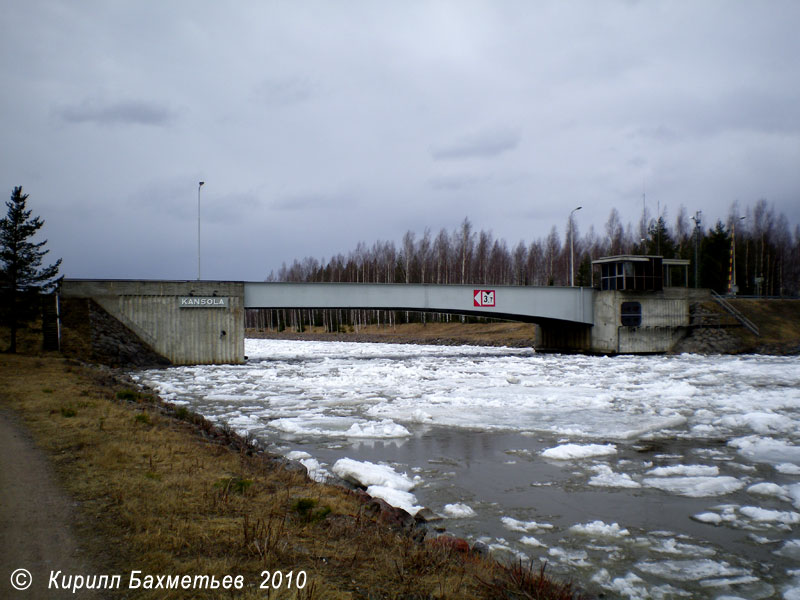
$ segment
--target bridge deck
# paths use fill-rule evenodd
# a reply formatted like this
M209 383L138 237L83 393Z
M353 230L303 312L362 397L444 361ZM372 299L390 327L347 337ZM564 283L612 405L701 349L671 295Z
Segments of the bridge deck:
M589 288L569 287L494 286L458 285L335 283L263 283L245 282L244 287L244 308L360 309L400 310L453 313L532 322L559 321L593 325L593 290Z

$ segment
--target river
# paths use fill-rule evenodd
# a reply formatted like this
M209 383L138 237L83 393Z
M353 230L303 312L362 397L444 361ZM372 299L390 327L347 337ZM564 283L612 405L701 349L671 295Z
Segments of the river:
M165 400L185 405L208 418L258 438L270 450L302 461L320 481L332 473L362 478L376 494L413 512L423 506L445 518L441 523L454 534L487 544L498 558L548 563L548 572L574 579L589 591L622 598L800 598L800 358L767 356L631 356L609 357L537 354L525 349L247 339L247 364L181 367L136 372L135 378L156 388Z

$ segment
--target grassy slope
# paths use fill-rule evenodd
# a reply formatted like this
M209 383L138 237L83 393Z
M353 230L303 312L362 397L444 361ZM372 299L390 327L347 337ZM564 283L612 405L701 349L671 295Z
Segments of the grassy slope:
M262 570L307 571L310 583L302 590L267 592L250 587L237 598L571 598L570 589L540 579L537 573L502 568L494 562L415 540L378 522L357 495L335 487L315 483L260 456L230 447L230 440L199 418L164 406L156 399L123 390L110 372L51 355L37 357L0 355L0 404L18 413L41 447L51 458L66 489L78 502L85 539L106 572L125 574L135 569L154 574L189 574L244 575L246 581L257 588ZM134 596L149 598L187 598L218 597L218 592L203 593L158 590ZM534 590L542 586L542 595L519 595L511 590Z
M744 343L754 350L760 348L786 351L800 346L800 300L768 300L740 299L731 301L732 305L758 326L760 335L757 337L746 330L741 330L740 334Z
M737 352L744 353L793 354L800 352L800 300L776 299L728 299L729 303L757 326L759 330L758 336L739 324L737 320L716 302L710 300L702 304L707 312L717 316L715 322L723 326L728 333L736 340Z

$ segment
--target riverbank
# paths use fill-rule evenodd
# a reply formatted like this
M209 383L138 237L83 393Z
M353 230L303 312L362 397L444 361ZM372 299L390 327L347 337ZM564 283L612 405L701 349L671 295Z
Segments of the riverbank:
M692 326L687 331L687 337L679 342L674 349L674 353L725 354L741 354L748 353L782 355L800 354L800 300L766 299L735 299L730 303L759 327L759 335L754 335L714 302L702 302L692 307ZM536 348L536 325L526 323L497 321L485 323L406 323L389 326L370 325L342 332L327 332L321 327L306 328L303 332L247 329L246 336L253 338L288 339L295 340L458 345L525 347Z
M513 347L534 347L536 333L535 324L512 322L469 323L452 322L454 323L407 323L390 326L367 325L345 332L327 332L321 327L306 328L303 332L246 329L246 337L322 341L336 341L448 345L504 346Z
M0 406L18 421L53 468L58 484L65 490L75 523L57 523L75 532L81 549L100 572L86 573L78 563L57 566L63 576L121 574L119 592L104 589L103 597L170 598L218 598L219 589L128 589L132 572L164 578L208 577L242 583L234 598L490 598L513 597L544 582L551 598L572 598L572 589L540 578L539 570L508 569L446 537L433 542L421 542L425 525L387 517L398 514L354 491L310 481L302 468L258 450L254 445L188 411L161 402L154 394L138 388L115 371L66 359L54 353L40 356L0 355ZM46 590L47 572L36 571L30 597L57 597ZM41 498L33 497L17 510L42 512ZM260 586L275 583L274 573L281 573L281 587L268 592ZM3 502L13 498L4 480ZM7 572L0 585L9 585Z

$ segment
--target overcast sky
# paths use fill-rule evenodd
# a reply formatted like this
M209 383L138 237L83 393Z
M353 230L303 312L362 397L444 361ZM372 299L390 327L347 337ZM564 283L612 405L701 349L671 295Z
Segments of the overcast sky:
M359 241L400 240L405 230L454 229L464 218L513 244L546 236L554 224L562 235L570 209L583 205L576 217L581 234L593 224L600 234L613 206L627 223L640 219L643 189L651 214L659 203L671 223L682 203L690 214L702 209L707 222L726 217L733 200L747 206L764 197L795 226L800 218L800 1L467 1L154 1L24 0L5 3L1 17L0 177L6 200L15 185L23 185L34 213L43 217L52 257L62 257L66 277L195 279L197 275L197 191L202 179L202 277L257 281L295 258L324 258L353 249Z

